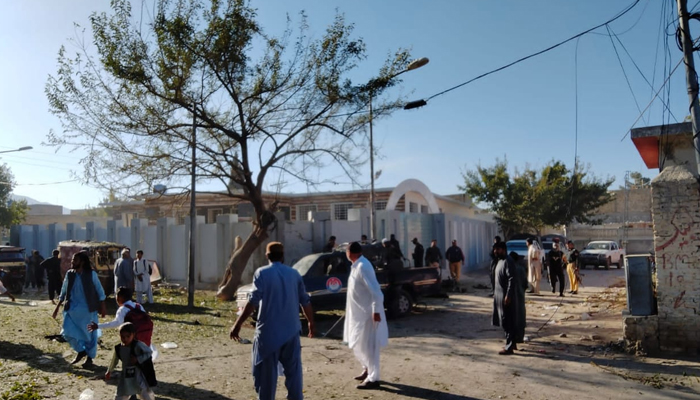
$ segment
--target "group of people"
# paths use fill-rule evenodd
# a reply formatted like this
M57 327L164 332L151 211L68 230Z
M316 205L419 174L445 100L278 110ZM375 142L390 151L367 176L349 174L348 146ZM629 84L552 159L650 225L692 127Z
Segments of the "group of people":
M498 353L502 355L512 355L517 348L517 344L524 341L526 322L526 308L525 301L526 291L531 287L529 293L539 295L543 267L540 254L532 239L528 238L526 242L528 246L527 263L527 269L519 260L518 254L514 252L508 253L506 244L497 235L494 240L490 273L493 291L493 311L492 324L503 328L506 340L505 347ZM578 265L579 253L572 241L567 241L567 252L560 251L558 242L553 243L553 247L547 254L547 263L552 293L556 293L557 282L559 282L559 296L564 297L564 289L566 282L564 275L564 267L567 270L571 294L577 294L580 281Z
M76 364L85 359L82 366L88 368L94 365L93 360L96 356L98 347L98 339L102 334L101 329L118 327L121 343L115 346L105 379L110 380L112 371L120 360L122 364L122 372L119 377L116 399L128 399L133 395L139 395L142 400L156 399L151 388L156 384L152 364L153 350L149 343L144 343L136 339L137 331L136 326L130 322L125 322L126 315L135 308L145 312L142 306L131 301L133 288L126 286L117 288L116 296L119 306L114 321L99 324L98 314L104 318L106 314L105 293L97 274L93 269L87 251L81 251L74 254L71 261L71 268L66 272L52 317L56 319L62 306L63 319L61 335L77 354L70 364ZM149 364L151 368L143 368Z
M245 307L228 334L232 340L241 342L240 331L244 321L257 309L257 319L252 352L252 365L253 383L259 400L274 400L280 364L284 372L288 400L303 400L303 394L300 335L299 305L308 321L308 337L314 337L315 329L312 306L302 278L296 270L284 264L284 245L279 242L271 242L265 250L270 264L256 270L253 280L254 289ZM362 245L354 241L346 250L346 256L352 264L348 284L344 331L343 339L353 351L362 368L361 373L353 378L359 381L358 389L374 389L379 387L380 371L380 349L388 344L388 330L384 308L384 298L373 267L370 261L362 255Z
M565 275L568 276L569 286L569 294L577 294L581 280L578 263L579 257L579 252L572 241L566 242L566 251L561 251L559 242L554 242L551 249L546 255L548 274L548 279L551 286L552 293L556 293L557 282L559 284L559 296L564 298L564 290L567 285ZM527 258L528 266L528 281L532 288L530 292L536 295L540 295L540 285L544 269L539 252L532 239L528 238L526 242L528 246L528 254Z
M116 294L118 287L127 287L133 289L136 295L136 301L141 304L145 295L149 304L153 304L153 296L151 283L152 267L150 263L145 259L143 250L137 250L136 255L136 259L131 258L130 249L126 246L121 252L121 257L115 263L114 269L115 283L114 289Z
M44 292L47 285L49 297L52 301L60 288L61 280L59 252L55 249L52 253L52 257L45 259L38 250L33 250L30 256L25 260L26 264L25 282L24 289L34 288L40 293Z

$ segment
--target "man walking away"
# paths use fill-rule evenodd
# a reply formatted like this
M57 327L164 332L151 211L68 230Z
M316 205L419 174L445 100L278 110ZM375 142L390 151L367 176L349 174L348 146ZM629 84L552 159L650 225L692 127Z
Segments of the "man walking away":
M449 262L450 274L453 281L453 289L457 289L459 285L461 270L464 260L464 256L462 250L457 245L457 240L452 240L452 246L446 251L445 256L446 260Z
M60 265L59 250L55 249L52 253L52 257L45 260L39 265L41 269L46 272L48 283L48 294L52 304L55 304L54 297L60 293L62 284Z
M547 257L549 268L549 273L552 289L552 293L556 293L556 284L559 280L559 297L564 297L564 287L566 283L563 270L563 259L564 255L562 251L559 250L559 244L555 242Z
M34 270L34 278L36 283L37 291L39 293L43 292L45 286L44 281L44 277L43 270L40 264L45 260L38 250L34 250L31 259L32 267Z
M402 252L398 241L395 236L395 234L391 234L389 240L391 245L395 250L396 254L397 253L401 260L406 260Z
M143 256L143 250L137 250L137 257L134 261L133 271L135 278L135 285L136 299L137 303L143 303L143 295L146 294L149 304L153 304L153 296L150 276L152 272L151 266Z
M575 249L575 245L572 241L568 241L567 244L568 253L567 257L567 270L569 278L570 286L570 294L577 294L578 290L579 282L577 277L579 269L577 264L579 256L579 251Z
M440 268L440 263L442 259L442 255L441 251L437 246L437 239L432 239L430 247L426 250L425 255L425 259L426 265L431 267Z
M516 291L516 286L518 282L516 267L514 260L507 255L507 248L504 242L494 243L494 248L497 259L498 259L495 272L495 280L494 303L492 319L493 326L501 326L505 332L506 342L503 350L499 351L498 355L512 355L517 348L516 342L518 338L518 297Z
M495 244L501 242L501 237L497 235L494 238L494 245L492 246L492 250L490 255L491 261L489 272L491 285L491 293L488 295L493 297L495 288L495 269L498 259L495 254Z
M413 238L412 242L415 246L414 249L414 253L413 251L412 256L414 263L414 267L417 268L423 267L424 247L419 243L417 238Z
M356 357L363 367L363 372L354 378L363 382L356 387L360 389L375 389L379 387L380 371L380 349L388 344L388 330L384 308L384 297L376 277L373 266L361 253L362 249L359 243L354 242L349 247L346 253L347 258L352 264L348 284L347 299L343 340L353 350Z
M116 294L119 287L127 287L133 290L134 288L133 260L130 256L130 248L124 248L121 252L121 257L116 260L114 268L115 282L114 293Z
M284 369L287 400L303 400L301 352L299 333L301 329L299 310L300 304L308 323L308 337L313 337L314 333L313 311L301 275L294 269L284 264L284 248L281 242L272 242L267 245L266 255L271 264L255 271L253 282L254 289L242 313L237 319L230 332L230 339L241 342L240 331L242 325L257 307L258 313L252 351L252 370L254 386L260 400L275 400L279 363Z
M541 268L542 269L540 253L536 247L533 243L533 239L529 238L526 241L528 248L528 253L527 258L528 266L527 281L531 284L532 288L532 293L536 295L540 295Z

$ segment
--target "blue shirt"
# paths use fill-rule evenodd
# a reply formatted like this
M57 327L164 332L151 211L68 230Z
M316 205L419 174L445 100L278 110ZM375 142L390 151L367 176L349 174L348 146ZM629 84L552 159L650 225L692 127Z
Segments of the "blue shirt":
M253 360L256 365L291 339L294 335L298 335L301 328L299 313L299 305L304 306L308 304L310 300L301 276L296 270L279 262L273 262L272 264L258 269L254 274L253 283L253 291L249 300L253 304L258 306L258 313L253 350Z

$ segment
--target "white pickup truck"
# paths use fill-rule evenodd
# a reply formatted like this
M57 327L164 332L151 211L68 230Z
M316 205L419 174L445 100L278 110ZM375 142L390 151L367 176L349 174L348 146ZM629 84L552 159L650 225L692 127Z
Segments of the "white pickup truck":
M619 247L617 243L613 241L591 241L580 253L578 264L581 269L585 269L586 265L592 265L596 268L603 265L607 270L613 264L617 264L617 268L621 268L624 264L625 250Z

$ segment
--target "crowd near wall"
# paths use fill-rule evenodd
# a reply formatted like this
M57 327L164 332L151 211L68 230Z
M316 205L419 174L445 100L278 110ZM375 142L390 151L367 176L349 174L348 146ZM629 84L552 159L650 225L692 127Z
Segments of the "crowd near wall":
M143 249L145 258L157 261L163 277L170 283L183 283L187 281L189 253L189 217L181 224L176 224L175 218L159 218L156 225L149 225L147 219L132 219L128 227L120 220L86 222L84 226L79 223L13 226L11 230L11 244L24 247L29 251L36 249L47 258L62 240L83 240L115 242L130 247L133 255L136 249ZM443 254L454 238L465 254L464 271L476 269L488 261L493 237L497 234L497 227L494 222L483 219L443 214L416 214L390 210L376 212L377 240L395 234L406 257L409 261L414 247L411 241L415 236L427 249L431 239L436 239ZM332 220L329 212L310 212L309 221L285 221L282 214L278 215L277 228L270 233L269 241L282 241L285 245L285 262L291 265L306 255L321 251L329 236L335 235L338 243L357 241L363 233L369 236L370 228L369 209L351 209L347 220ZM197 216L195 222L197 231L195 252L196 284L197 289L214 289L223 275L229 258L234 249L234 240L238 235L244 240L252 231L252 223L239 221L238 215L217 215L215 223L206 224L203 216ZM255 252L249 261L242 278L243 283L251 282L254 269L267 263L264 252L265 245L261 245Z

